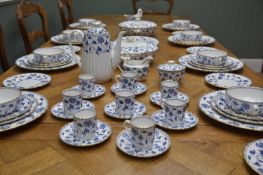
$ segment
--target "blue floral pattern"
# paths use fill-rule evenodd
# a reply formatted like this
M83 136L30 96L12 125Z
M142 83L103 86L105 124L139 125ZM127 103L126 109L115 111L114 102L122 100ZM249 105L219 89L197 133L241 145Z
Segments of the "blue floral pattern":
M162 100L162 95L160 91L155 91L157 92L153 92L150 96L150 101L155 104L161 106ZM188 95L185 94L181 92L178 92L177 97L174 98L177 98L181 100L182 100L187 103L189 102L189 98Z
M145 84L138 82L135 84L137 85L135 89L134 88L134 93L137 95L139 95L145 92L146 92L147 88L147 86ZM112 92L116 92L123 89L122 86L122 84L120 83L116 83L112 85L111 90Z
M125 31L126 31L126 35L133 35L148 36L152 35L157 25L156 23L149 21L145 21L142 20L138 21L126 21L122 22L119 24L120 28L120 30Z
M99 84L95 84L95 86L94 93L90 94L91 95L83 94L82 93L82 97L85 99L91 99L99 97L103 95L104 93L105 95L106 90L107 89L103 86ZM80 90L80 86L78 85L73 87L70 89Z

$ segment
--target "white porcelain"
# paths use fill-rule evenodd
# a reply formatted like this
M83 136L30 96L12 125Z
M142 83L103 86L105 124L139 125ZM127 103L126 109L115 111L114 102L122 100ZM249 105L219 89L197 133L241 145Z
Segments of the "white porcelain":
M51 37L51 41L56 44L61 44L68 45L70 44L70 40L68 40L64 39L64 38L63 34L59 34ZM75 41L71 43L74 45L82 45L83 41L81 40L76 41L75 39Z
M138 20L133 20L129 21L125 21L120 23L119 26L121 31L126 31L126 35L136 35L145 36L149 36L153 35L154 30L157 26L157 24L151 21L142 20L136 21Z
M85 96L93 96L91 95L95 93L95 77L93 75L85 74L80 74L79 77L79 82L80 86L79 86L82 92L82 95Z
M64 50L60 48L57 48L49 47L47 48L39 48L33 51L34 58L33 56L34 63L35 62L42 64L56 63L62 61L63 59Z
M155 91L157 92L153 92L150 96L150 101L155 104L161 106L162 102L163 102L162 95L160 91ZM181 92L178 92L177 97L174 97L180 99L186 102L187 104L189 101L189 97L185 94Z
M173 24L175 27L182 28L188 28L189 27L191 23L190 20L180 19L175 19L177 20L173 20Z
M87 26L92 24L97 20L90 18L83 18L79 19L79 24L83 26Z
M185 72L185 67L181 65L174 63L176 62L171 60L167 62L168 63L158 65L157 67L161 81L166 80L180 81L182 78Z
M203 34L201 31L191 30L187 30L189 31L181 31L180 34L183 40L193 41L200 40Z
M179 83L177 81L169 80L165 80L161 82L161 89L162 99L176 98L178 95Z
M140 7L137 11L137 13L133 15L130 15L124 14L124 17L128 19L126 20L141 20L143 13L143 11Z
M116 75L115 78L116 82L121 84L121 87L124 89L134 90L136 89L138 76L136 73L129 71L125 71L121 72L121 75Z
M173 31L178 31L193 30L199 30L200 28L200 26L195 24L191 24L187 27L184 28L175 26L174 23L165 23L167 24L163 24L162 27L163 28L166 30Z
M228 54L224 51L218 50L201 50L203 51L199 51L197 52L197 56L196 58L199 63L207 65L211 65L218 66L222 65L226 62Z
M68 29L70 30L65 30L62 32L62 36L64 41L71 41L72 43L77 42L83 42L84 38L84 33L80 30L76 30Z
M76 29L85 31L86 30L93 27L101 27L105 28L106 26L106 24L101 21L96 20L96 21L89 23L91 24L85 25L81 24L80 22L76 22L69 24L69 27L72 29Z
M115 96L116 108L117 112L121 115L124 115L131 116L134 111L135 95L135 94L132 90L124 89L122 90L118 90L120 91L115 92Z
M175 44L186 46L200 46L213 44L216 41L215 38L214 38L210 36L206 36L204 35L199 38L197 36L196 40L188 40L187 38L183 38L181 35L181 33L177 31L178 32L173 32L173 35L168 37L168 41Z
M191 54L197 53L198 51L207 50L218 50L215 48L203 46L192 46L194 47L190 47L186 49L187 52Z
M147 86L144 84L140 82L137 82L136 85L135 89L133 90L137 96L138 95L145 93L147 89ZM123 89L122 86L122 84L120 83L116 83L111 86L111 91L115 93L116 92Z
M89 95L82 94L83 99L91 99L99 97L105 94L106 92L106 88L103 86L99 84L95 84L94 93L93 93ZM69 89L72 89L81 90L81 89L80 85L75 85L77 86L73 86L72 88Z
M54 46L54 48L58 48L65 49L63 50L67 53L71 53L70 46L68 45L61 45L57 46ZM74 51L75 52L79 52L81 49L81 47L77 46L72 46Z
M82 92L77 90L71 89L67 89L62 92L63 99L63 103L64 109L66 112L67 113L72 115L76 112L82 108Z
M14 111L17 105L21 95L21 91L17 89L4 87L0 87L0 115L5 115L9 114Z

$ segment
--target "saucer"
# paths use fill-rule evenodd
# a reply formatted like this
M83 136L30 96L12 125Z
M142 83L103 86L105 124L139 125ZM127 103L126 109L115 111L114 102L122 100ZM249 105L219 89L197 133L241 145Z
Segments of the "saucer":
M51 82L51 78L49 75L41 73L25 73L23 74L19 74L9 77L3 81L3 85L6 87L14 88L19 89L32 89L45 86Z
M252 83L252 81L248 78L247 77L236 74L230 73L213 73L205 76L205 79L207 83L216 87L223 88L228 88L237 86L242 87L247 87L251 85Z
M124 153L135 157L145 158L154 157L162 154L166 152L169 148L171 143L170 140L169 136L163 131L157 128L155 128L155 137L153 145L151 148L145 149L136 148L130 141L130 135L129 131L125 130L122 131L118 136L116 140L117 147Z
M70 53L71 53L70 46L68 45L61 45L57 46L52 46L55 48L59 48L64 49L65 52ZM74 51L75 52L79 52L81 49L81 47L77 46L72 46Z
M253 170L259 174L263 175L263 139L258 139L260 140L257 140L248 144L245 148L244 153L244 158L247 163Z
M153 92L150 96L150 101L155 104L161 106L161 102L162 96L160 91L155 91L157 92ZM178 96L177 98L182 100L188 103L189 99L189 97L185 94L181 92L178 92Z
M61 44L68 45L69 43L69 41L63 39L63 35L61 34L57 35L56 35L52 37L51 36L51 41L57 44ZM73 41L72 44L75 45L82 45L83 43L83 41L81 40L77 41Z
M73 119L73 115L66 113L64 109L63 102L60 102L56 104L51 108L51 112L55 117L63 119ZM82 103L82 108L79 110L84 109L95 109L95 105L91 102L86 100L83 100Z
M99 97L103 95L104 93L105 95L106 90L107 89L103 86L99 84L95 84L95 90L96 92L90 95L83 95L82 97L85 99L91 99ZM80 90L80 86L78 85L71 88L72 89Z
M80 22L77 22L69 24L69 27L73 29L86 30L92 27L90 26L84 26L79 23ZM101 27L105 28L106 26L106 24L102 23L98 26Z
M147 86L144 84L140 82L137 82L137 86L135 90L134 90L136 95L142 94L143 93L147 90ZM111 91L115 93L115 92L120 90L122 89L121 84L122 83L116 83L111 86Z
M210 47L202 46L192 46L194 47L190 47L186 49L187 52L191 54L195 54L200 51L207 50L218 50L218 49Z
M168 37L168 41L169 41L175 44L187 46L196 46L209 45L214 43L215 42L215 38L208 36L202 36L200 40L193 41L183 40L180 35L176 34L177 35L173 35Z
M178 30L178 31L189 30L197 30L201 27L198 25L194 24L190 24L189 27L181 28L183 27L177 27L173 25L175 24L171 23L166 23L168 24L163 24L162 27L167 30L173 31Z
M70 122L70 123L66 125L62 128L61 129L59 133L59 137L63 143L73 146L82 147L89 146L93 146L98 144L101 143L109 138L111 134L111 128L109 125L102 121L98 120L96 120L97 125L96 129L96 133L94 138L88 140L88 139L86 140L78 138L75 136L74 131L75 125L74 127L74 122Z
M184 119L180 122L177 123L179 124L172 125L166 122L165 117L165 112L163 110L159 110L152 114L152 118L158 126L168 129L173 130L184 130L189 129L197 125L198 123L198 119L195 115L191 113L186 111L184 115Z
M114 100L113 102L106 104L104 108L104 112L109 116L113 118L120 119L130 119L138 115L143 115L146 111L146 107L143 103L136 101L135 102L135 107L134 105L135 111L131 114L133 115L127 116L123 116L119 115L119 114L116 110L116 103Z

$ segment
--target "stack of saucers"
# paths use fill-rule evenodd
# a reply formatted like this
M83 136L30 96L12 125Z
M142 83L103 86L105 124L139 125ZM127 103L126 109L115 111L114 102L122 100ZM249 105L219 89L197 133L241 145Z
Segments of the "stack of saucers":
M195 24L191 24L191 21L190 20L178 19L177 20L173 20L173 22L171 23L163 24L163 26L162 27L167 30L173 30L171 31L177 30L181 31L188 30L196 30L200 28L201 27Z
M43 96L39 94L31 92L21 91L17 89L7 88L2 87L1 89L0 87L0 132L6 131L12 129L22 126L37 119L38 118L43 114L44 114L48 107L48 103L47 99Z
M216 120L220 122L231 126L249 130L259 131L263 131L263 88L253 87L233 87L223 91L218 91L207 94L201 97L199 104L199 108L207 115L211 118Z
M52 48L41 48L34 50L33 54L28 55L21 57L16 60L16 65L21 68L31 70L35 70L46 71L62 69L66 68L71 67L77 64L77 60L73 57L73 55L65 51L64 49L60 48L50 47Z
M185 66L188 68L199 71L208 72L229 72L238 70L242 68L243 67L243 63L239 60L235 58L229 56L226 52L219 50L201 50L196 53L180 57L179 60L180 64Z

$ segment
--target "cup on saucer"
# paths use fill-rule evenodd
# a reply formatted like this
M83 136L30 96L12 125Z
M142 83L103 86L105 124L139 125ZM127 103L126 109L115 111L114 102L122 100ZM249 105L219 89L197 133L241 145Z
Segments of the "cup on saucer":
M180 33L182 40L187 41L196 41L200 40L203 35L204 34L200 31L190 30L186 30L188 31L181 31Z
M179 84L177 81L169 80L165 80L161 82L161 89L162 99L177 98L178 94Z
M63 100L63 104L65 112L69 114L73 114L82 108L82 92L78 90L71 89L67 89L62 92Z
M95 19L87 18L81 18L83 19L79 19L79 24L82 26L88 26L93 24L96 20Z
M0 87L0 116L3 117L8 114L12 113L16 108L22 94L22 92L18 89L8 88L4 87Z
M137 86L137 82L138 76L136 73L129 71L124 71L120 74L122 75L116 75L115 80L120 83L121 83L123 89L126 89L135 90Z
M161 80L170 80L177 81L179 82L182 78L185 72L185 66L179 65L181 64L176 64L175 61L171 60L170 59L167 63L158 65L157 67L159 74Z
M138 116L140 117L136 117L130 120L126 120L124 123L125 128L129 131L132 144L136 147L140 149L147 149L152 147L155 137L155 124L154 120L149 117L145 116Z
M190 20L176 19L177 20L173 20L173 26L177 28L189 28L190 26Z
M58 48L48 47L50 48L39 48L34 50L33 53L33 61L40 64L47 64L56 63L62 61L63 61L64 53L65 52L64 49Z
M68 41L72 40L70 41L74 42L82 42L84 38L84 33L80 30L65 30L62 32L62 36L63 40Z
M203 51L198 51L197 54L197 58L196 56L197 62L199 62L200 64L216 66L220 66L224 64L227 60L228 55L227 54L225 51L217 50L201 50Z
M79 76L79 80L80 88L83 94L83 95L90 96L95 93L95 77L93 75L87 74L82 74L80 75Z
M124 90L120 90L116 92L115 93L116 109L120 115L125 116L130 116L132 115L134 111L135 99L135 94L132 90L126 89L122 89Z

